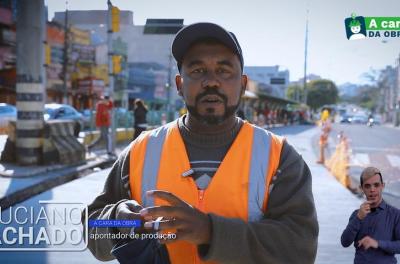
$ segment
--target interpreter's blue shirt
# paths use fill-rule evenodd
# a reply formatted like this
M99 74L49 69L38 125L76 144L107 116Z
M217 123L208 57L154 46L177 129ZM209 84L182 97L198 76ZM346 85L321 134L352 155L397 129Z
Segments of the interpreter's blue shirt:
M348 224L341 237L341 242L344 247L349 247L354 241L354 246L356 250L354 262L356 264L363 264L367 263L380 264L385 264L398 263L394 255L400 253L400 210L389 205L382 201L375 211L371 211L362 221L357 216L358 210L354 211L351 216ZM366 251L363 247L358 247L358 241L367 236L369 236L378 241L378 249L370 248Z

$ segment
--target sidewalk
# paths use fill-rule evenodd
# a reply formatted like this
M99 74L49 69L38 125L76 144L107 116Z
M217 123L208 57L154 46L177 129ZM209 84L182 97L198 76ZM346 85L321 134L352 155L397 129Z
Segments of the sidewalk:
M319 132L318 126L298 134L285 135L289 143L293 145L302 156L307 163L312 173L313 179L313 190L320 230L319 234L317 258L315 263L324 264L353 263L355 249L352 245L348 248L343 248L340 243L340 237L347 224L351 213L360 206L361 200L354 195L337 181L324 166L316 163L317 158L312 147L312 141Z
M79 164L67 165L63 165L59 164L47 166L19 166L15 164L7 163L0 163L0 207L4 209L15 204L23 201L33 196L50 189L78 178L82 177L95 171L112 165L118 155L128 143L124 143L117 146L115 150L116 156L111 156L107 155L106 150L98 149L90 152L86 154L86 160Z

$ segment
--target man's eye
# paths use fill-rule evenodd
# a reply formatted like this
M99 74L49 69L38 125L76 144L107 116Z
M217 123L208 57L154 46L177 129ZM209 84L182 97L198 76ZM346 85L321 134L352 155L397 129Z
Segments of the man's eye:
M231 75L232 71L228 69L222 68L218 70L217 73L217 74L223 78L229 78Z
M222 73L228 73L229 71L229 70L222 68L220 69L218 69L217 72Z
M192 73L203 73L206 71L204 69L200 68L192 70Z

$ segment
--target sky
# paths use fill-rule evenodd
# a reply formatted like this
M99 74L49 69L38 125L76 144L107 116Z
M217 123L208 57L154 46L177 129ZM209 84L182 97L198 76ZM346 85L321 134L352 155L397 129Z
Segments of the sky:
M309 23L307 73L312 73L334 81L338 85L348 82L361 84L368 81L361 76L372 69L378 70L390 65L394 66L400 55L400 37L394 38L369 38L351 41L346 38L344 19L351 16L353 12L360 16L373 17L400 17L400 0L266 0L249 0L241 2L230 0L204 0L200 1L180 0L112 0L112 4L123 10L133 11L134 25L144 25L147 18L183 18L185 25L197 22L214 22L235 33L243 50L245 66L268 66L279 65L289 70L291 81L295 81L304 76L304 58L307 9L309 10ZM68 0L68 10L105 10L107 6L107 0L93 0L89 1L75 0ZM66 1L60 0L45 0L51 21L56 11L64 11L66 7Z

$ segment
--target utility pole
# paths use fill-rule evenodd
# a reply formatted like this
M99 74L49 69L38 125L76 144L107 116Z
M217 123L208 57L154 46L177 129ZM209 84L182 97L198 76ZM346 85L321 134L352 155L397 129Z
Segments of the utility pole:
M19 0L17 3L17 21L16 25L17 51L17 78L16 89L17 95L16 104L17 108L16 137L16 155L18 164L25 165L35 165L39 164L41 160L43 129L44 125L43 114L44 110L45 92L44 79L45 81L45 69L44 65L45 59L44 45L45 37L45 26L46 28L44 0Z
M113 59L113 41L112 18L112 8L113 8L112 4L110 0L107 1L108 9L107 37L108 47L108 62L109 84L108 89L109 97L112 101L113 100L114 92L114 82ZM115 107L112 107L111 114L111 140L108 140L109 143L107 147L107 151L110 153L114 153L115 151L115 134L116 136L115 129L116 131L115 124L116 126L115 117Z
M304 99L304 104L307 104L308 91L307 90L307 63L308 45L308 25L309 9L307 9L306 22L305 41L305 47L304 66L304 78L303 82L304 96L303 101Z
M68 87L67 83L68 79L68 56L69 36L68 17L68 1L66 1L66 8L64 26L64 42L63 61L63 102L64 104L68 104Z

